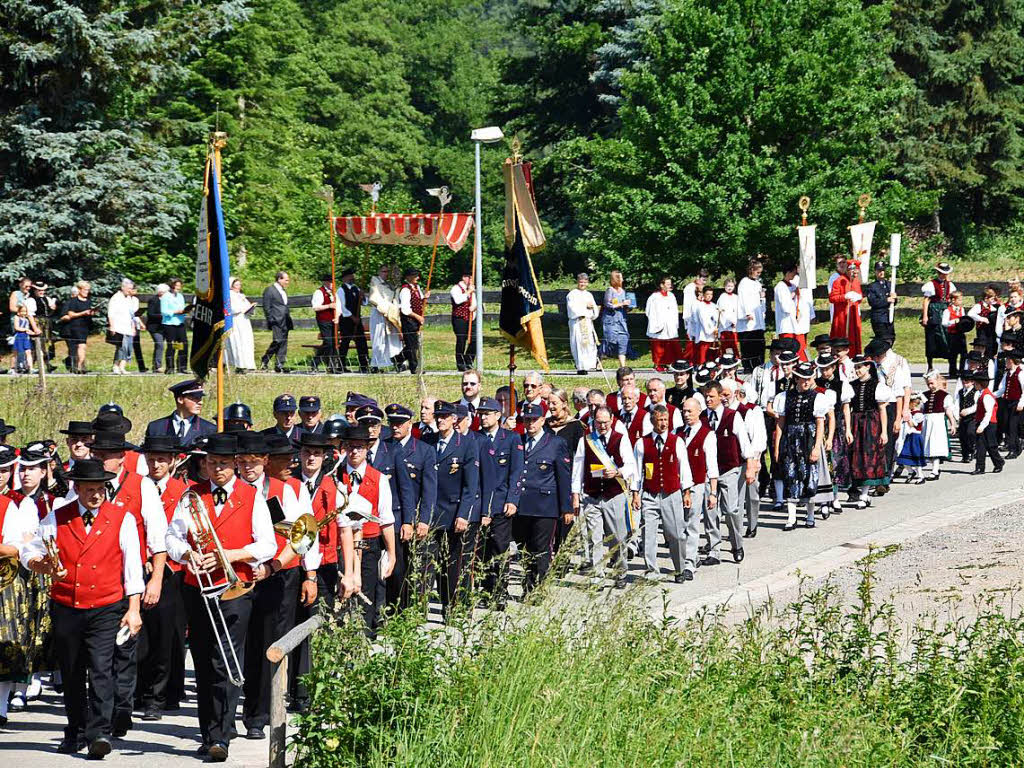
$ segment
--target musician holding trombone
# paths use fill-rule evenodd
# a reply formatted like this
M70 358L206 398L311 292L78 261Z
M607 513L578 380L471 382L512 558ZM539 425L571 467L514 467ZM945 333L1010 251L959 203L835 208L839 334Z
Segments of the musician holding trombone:
M277 554L275 536L267 503L252 486L235 478L235 456L239 450L235 433L211 434L205 448L204 467L207 480L198 483L181 498L168 528L166 541L169 558L189 566L183 592L190 630L190 646L195 666L199 721L202 743L197 753L215 762L226 761L242 684L246 633L252 609L254 570Z
M138 633L142 625L140 606L144 588L140 541L135 520L126 508L107 501L105 484L116 476L95 459L79 459L70 470L67 478L75 483L78 498L51 511L41 522L36 536L21 549L21 563L32 572L53 576L50 608L57 655L62 675L67 726L58 753L76 753L88 745L89 758L100 759L110 752L115 687L114 658L116 643Z

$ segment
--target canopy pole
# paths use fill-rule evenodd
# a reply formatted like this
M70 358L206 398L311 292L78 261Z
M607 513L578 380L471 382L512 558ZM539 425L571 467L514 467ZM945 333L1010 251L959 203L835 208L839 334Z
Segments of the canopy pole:
M476 233L474 266L476 270L476 286L477 310L483 318L482 258L481 211L481 141L475 141L475 227ZM476 367L478 372L482 377L484 368L482 322L477 324L475 337L476 357Z
M516 365L515 358L515 345L510 343L509 348L509 365L508 363L510 396L509 403L509 417L513 417L516 413L517 406L516 401L515 376Z
M218 432L224 432L224 377L223 354L223 342L218 349L217 368L217 428Z

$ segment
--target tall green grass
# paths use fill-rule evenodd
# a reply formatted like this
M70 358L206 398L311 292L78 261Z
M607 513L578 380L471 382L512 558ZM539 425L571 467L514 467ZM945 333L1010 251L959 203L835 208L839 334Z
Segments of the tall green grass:
M391 621L378 641L383 653L370 647L355 622L343 622L316 636L312 707L297 720L296 764L313 768L332 766L526 767L585 766L1010 766L1024 763L1024 670L1020 649L1024 621L985 609L976 621L936 627L924 621L901 632L890 603L875 604L868 560L859 596L851 610L832 586L806 595L785 610L769 606L739 626L730 626L714 613L683 623L652 616L639 597L628 593L618 603L595 598L582 607L557 609L543 598L526 610L458 623L445 631L426 630L413 614Z

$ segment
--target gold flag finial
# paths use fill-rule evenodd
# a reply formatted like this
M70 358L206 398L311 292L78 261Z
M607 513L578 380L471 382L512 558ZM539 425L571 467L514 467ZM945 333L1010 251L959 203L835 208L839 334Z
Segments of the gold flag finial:
M865 218L866 209L872 203L872 199L870 194L865 193L860 195L858 199L859 215L859 223L863 223Z
M798 206L801 212L801 226L807 226L807 212L810 206L811 200L809 196L805 195L799 198L798 202Z
M523 158L522 153L522 142L518 135L516 135L511 138L510 143L514 163L521 163Z

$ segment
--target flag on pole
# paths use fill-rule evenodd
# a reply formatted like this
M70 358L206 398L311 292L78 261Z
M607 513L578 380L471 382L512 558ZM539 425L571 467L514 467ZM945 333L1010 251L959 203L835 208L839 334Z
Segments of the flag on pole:
M213 148L208 156L205 171L203 198L200 210L197 243L197 256L195 280L196 298L193 311L192 346L190 365L197 377L205 378L211 368L216 368L218 355L225 335L232 329L232 318L230 311L228 252L219 183L220 159L219 149Z
M861 282L864 286L869 282L868 278L869 274L872 242L877 221L857 223L849 227L852 243L852 257L860 261Z
M509 159L503 167L506 197L505 237L506 243L505 264L503 269L499 326L502 334L513 344L528 350L546 372L549 368L541 321L544 307L531 260L531 254L540 251L546 244L533 196L530 164Z

